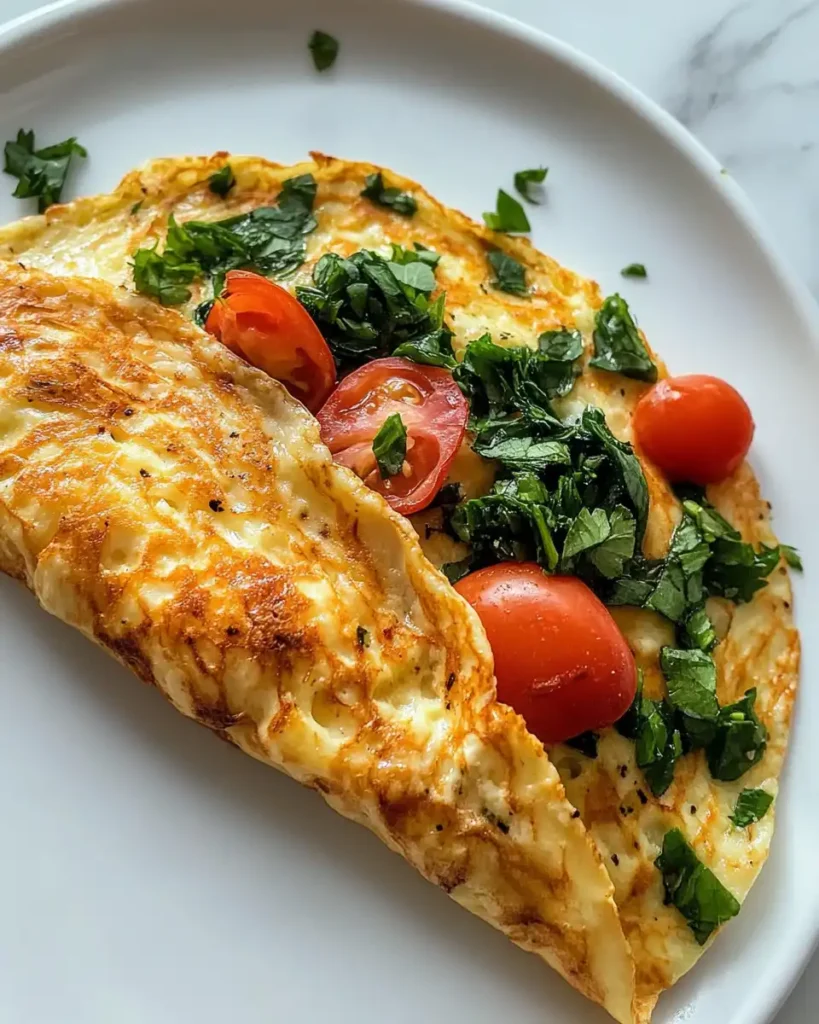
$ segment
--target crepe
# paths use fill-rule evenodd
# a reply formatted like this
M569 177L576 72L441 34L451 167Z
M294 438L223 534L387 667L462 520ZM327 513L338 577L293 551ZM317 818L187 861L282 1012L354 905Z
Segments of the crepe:
M646 385L617 374L597 371L588 365L595 314L602 302L597 285L567 270L523 240L495 234L436 201L415 183L385 171L389 184L413 194L419 209L411 219L376 205L359 195L374 166L315 155L314 161L285 168L253 157L229 157L237 183L224 199L208 190L208 177L225 164L227 153L211 157L157 160L126 176L115 193L76 201L0 230L0 257L60 275L83 274L132 289L130 257L137 248L163 240L170 213L179 221L222 219L275 201L285 179L311 172L319 185L314 211L319 225L307 238L307 261L284 285L308 284L317 258L326 251L348 255L359 249L419 243L441 254L435 280L444 291L456 354L487 330L500 345L532 345L541 332L569 325L582 331L586 350L583 371L570 394L554 403L562 417L578 413L589 403L603 409L610 429L623 440L631 441L631 414ZM758 689L757 712L770 733L764 758L735 783L712 780L701 751L680 759L673 785L660 797L652 796L635 761L634 744L611 728L601 735L596 760L562 744L548 751L614 884L614 897L634 965L636 1000L630 1019L647 1021L659 994L690 968L703 951L677 908L665 905L662 878L655 864L665 833L678 826L703 862L741 902L767 857L774 826L774 809L750 827L737 830L729 819L741 789L760 786L774 796L787 742L798 672L799 642L792 620L790 583L783 565L749 603L738 606L721 599L709 599L709 611L722 640L716 651L719 702L728 704L752 685ZM746 464L733 477L708 492L709 499L742 532L744 541L773 543L768 509ZM645 675L645 693L659 697L666 689L659 666L659 648L674 641L672 624L651 611L615 607L614 614ZM642 459L651 499L643 552L648 557L663 557L681 513L680 503L657 469ZM491 288L486 253L497 247L525 266L530 293L525 299ZM436 564L461 557L465 549L435 528L441 513L432 511L413 517L425 554ZM465 446L450 472L469 496L486 492L494 469ZM613 991L612 976L625 985L628 974L615 936L605 991ZM190 302L181 308L188 315L207 292L195 284ZM417 552L416 540L402 524L401 543ZM454 631L446 637L457 656L463 641ZM595 997L616 1016L622 1012L599 994ZM446 584L436 577L438 587L454 600Z
M275 382L248 366L180 316L100 282L63 279L2 264L0 275L0 568L28 585L46 610L75 626L162 692L174 706L250 754L319 790L334 809L365 825L453 898L550 964L623 1023L632 1020L633 968L601 859L564 793L558 774L519 716L495 701L491 654L476 616L424 557L409 525L347 470L334 466L311 416Z

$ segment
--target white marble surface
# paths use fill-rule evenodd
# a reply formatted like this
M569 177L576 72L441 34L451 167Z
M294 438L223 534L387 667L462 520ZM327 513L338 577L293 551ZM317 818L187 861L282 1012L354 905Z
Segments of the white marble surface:
M543 29L586 51L660 103L700 138L750 195L781 251L819 299L819 78L816 54L819 41L819 0L686 0L682 3L652 0L486 0L483 4ZM777 1024L808 1024L819 1019L819 953L775 1020ZM0 19L11 18L40 6L36 0L0 0Z

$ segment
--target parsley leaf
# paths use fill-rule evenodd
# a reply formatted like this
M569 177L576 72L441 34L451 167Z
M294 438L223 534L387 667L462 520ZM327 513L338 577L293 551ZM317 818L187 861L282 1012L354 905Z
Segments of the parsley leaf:
M603 412L595 407L587 407L581 415L581 425L599 445L611 465L616 482L634 513L637 525L636 536L638 541L642 540L647 520L649 500L647 484L639 462L630 445L615 438L607 426Z
M435 366L455 367L451 341L452 333L444 321L444 294L432 301L430 293L435 284L434 271L439 256L426 249L407 250L394 245L390 260L370 250L360 250L346 259L334 253L323 254L313 269L313 286L297 286L296 296L319 327L339 365L346 369L392 354Z
M662 852L655 862L663 877L666 904L673 904L684 916L698 943L703 946L715 929L739 913L740 903L706 866L700 860L679 829L675 828L666 833L664 837Z
M798 571L803 571L803 564L798 551L793 546L781 544L780 547L781 554L786 563L789 567Z
M210 175L208 182L208 186L211 192L222 197L226 196L229 191L233 188L236 180L232 168L230 164L225 164L222 168Z
M214 296L220 294L226 272L231 269L248 268L264 275L284 277L296 270L304 261L306 254L305 236L317 226L312 211L317 186L311 174L285 180L276 206L261 207L244 214L214 222L190 221L180 224L170 215L164 251L160 254L156 247L136 250L133 260L135 286L137 291L157 299L165 305L178 305L190 299L190 289L183 287L200 277L210 276Z
M711 651L716 644L717 640L713 625L703 605L695 608L686 616L682 624L683 628L682 639L686 647L702 650L707 653Z
M645 266L640 263L632 263L622 268L620 272L623 277L632 278L647 278L647 271Z
M673 710L667 701L656 701L643 695L643 685L640 679L632 706L614 726L621 734L635 741L635 758L645 777L649 787L655 796L661 796L672 782L676 763L683 751L681 734L675 723Z
M585 507L581 508L577 516L570 525L565 537L561 559L561 571L570 572L576 568L574 561L578 555L585 554L586 559L604 577L610 579L619 576L625 563L633 556L635 543L635 521L633 515L624 506L616 506L609 517L602 508L596 508L591 511Z
M139 249L134 255L133 268L135 287L138 292L156 299L163 305L168 306L182 304L190 298L191 292L186 286L192 282L201 271L197 263L175 262L164 259L155 248Z
M760 761L767 747L767 730L754 711L756 688L746 691L745 696L733 704L721 707L717 721L715 737L709 742L706 751L709 769L713 778L723 781L734 781Z
M19 129L15 141L7 141L4 149L5 163L3 171L19 179L13 195L19 198L37 197L38 209L41 214L50 206L59 202L72 157L87 157L87 151L72 137L60 143L36 150L34 132Z
M627 304L619 294L607 297L595 318L594 343L595 356L590 360L590 365L606 371L617 372L632 378L650 382L657 381L657 370L638 331Z
M742 789L738 797L734 812L730 819L736 828L744 828L753 823L760 820L766 814L774 799L771 794L762 789Z
M372 447L381 477L385 479L394 476L400 472L406 456L407 446L407 430L399 413L394 413L386 418L373 440Z
M522 296L527 296L529 291L526 281L525 267L506 253L498 249L487 253L487 259L495 274L495 278L491 283L495 289L511 294Z
M327 70L335 63L339 50L339 43L336 38L320 30L316 30L311 35L308 44L316 70L320 72Z
M361 191L360 195L371 200L378 205L393 209L396 213L410 217L417 211L417 203L414 197L408 192L403 192L396 187L388 187L384 185L382 172L378 172L368 175L365 180L365 188Z
M510 435L502 429L481 432L473 444L473 449L485 458L499 460L512 470L543 471L548 465L569 465L571 460L567 446L559 441L534 437L530 435L518 436Z
M500 188L497 195L495 212L484 212L483 218L487 226L494 231L505 233L522 233L531 231L530 223L520 202Z
M514 186L517 192L526 200L534 204L538 204L541 200L538 197L540 190L532 187L543 183L548 173L548 168L543 167L535 169L527 169L516 172L514 176Z
M716 722L720 710L716 694L716 667L712 658L703 651L695 649L686 650L664 646L660 655L660 665L667 682L669 703L685 717L710 722Z

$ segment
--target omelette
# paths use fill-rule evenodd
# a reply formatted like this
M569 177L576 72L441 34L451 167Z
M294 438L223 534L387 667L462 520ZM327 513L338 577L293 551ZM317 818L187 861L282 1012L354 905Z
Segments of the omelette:
M321 791L333 808L365 825L453 898L539 956L620 1022L648 1022L658 996L693 965L723 923L735 915L768 855L798 675L799 650L788 573L755 478L747 463L703 491L683 493L634 445L634 411L652 379L666 371L637 330L630 336L637 372L616 372L602 343L601 316L612 307L596 286L518 239L477 225L393 172L314 154L312 161L289 167L218 152L211 158L160 158L127 175L113 193L61 204L0 231L0 568L24 582L47 610L82 630L188 714L252 755ZM463 370L483 338L508 351L537 350L539 337L578 345L544 408L563 431L548 457L560 462L577 439L602 438L603 453L582 456L598 466L606 456L621 474L619 516L627 544L596 558L595 579L639 669L640 685L629 717L570 742L542 743L496 694L491 650L478 617L440 572L474 559L486 495L502 500L513 433L497 434L481 455L474 394L470 430L447 469L457 510L433 502L407 519L347 468L333 462L315 420L294 396L203 330L225 276L188 270L192 240L179 225L221 222L256 239L257 211L269 211L288 228L256 250L259 268L297 296L323 329L338 361L361 356L362 331L320 320L328 296L318 288L328 253L348 270L365 253L393 254L392 266L426 259L435 276L418 308L446 296L436 327L452 352L415 355L450 368L467 393L473 385ZM722 557L721 575L697 609L700 644L677 647L679 633L694 628L659 598L681 572L688 593L697 583L704 563ZM711 704L679 725L671 714L683 663L695 666ZM312 192L294 231L289 200L309 180ZM735 575L750 559L758 576L750 587ZM230 187L211 187L230 161ZM417 268L404 282L429 278Z

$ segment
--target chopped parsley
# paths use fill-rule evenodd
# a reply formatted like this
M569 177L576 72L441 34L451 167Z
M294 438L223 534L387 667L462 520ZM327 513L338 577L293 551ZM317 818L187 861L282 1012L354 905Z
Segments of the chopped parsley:
M771 794L762 789L746 789L742 790L738 797L734 812L730 819L736 828L743 828L760 820L766 814L774 799Z
M407 430L399 413L394 413L386 418L373 440L372 447L381 477L385 479L397 475L401 470L407 453Z
M451 344L452 332L444 322L444 294L432 299L438 254L423 248L407 250L395 245L389 258L368 250L361 250L346 258L330 252L321 257L314 268L312 286L297 286L296 295L321 330L338 364L345 370L387 355L402 356L427 365L455 367Z
M492 285L495 289L511 294L522 296L528 296L529 290L526 282L525 267L513 258L499 249L487 253L487 259L495 274Z
M667 700L654 700L643 695L643 680L639 680L634 701L630 709L616 724L617 730L623 735L635 741L635 756L638 767L642 770L650 789L655 796L660 796L667 790L673 779L676 762L683 753L682 736L676 724L674 710Z
M747 690L744 697L732 704L721 708L716 723L714 735L707 746L706 753L710 772L713 778L723 781L734 781L760 761L767 747L767 730L754 711L756 688Z
M393 186L384 186L382 171L368 175L365 180L365 188L361 191L360 195L381 206L389 208L404 216L411 217L417 210L417 202L411 194Z
M304 261L306 254L305 236L316 227L312 209L316 193L316 182L312 175L306 174L285 180L276 205L256 208L248 213L213 222L191 221L179 224L171 214L163 252L158 252L158 246L136 250L133 259L134 280L137 291L156 299L164 305L178 305L187 301L191 294L187 285L202 277L210 277L214 297L221 293L225 274L229 269L248 268L266 276L285 277L294 272Z
M368 648L371 643L371 635L369 630L358 624L356 631L356 637L357 645L361 648Z
M311 35L308 44L316 70L322 72L332 67L337 58L339 50L339 43L336 38L320 30L316 30Z
M487 226L494 231L505 233L522 233L531 231L530 223L520 202L500 188L497 195L495 212L484 212L483 218Z
M657 378L657 370L640 335L626 303L619 294L607 297L595 318L594 343L594 355L589 364L603 370L620 373L631 378L654 383Z
M35 132L19 129L15 140L6 142L4 150L5 161L4 172L19 179L13 195L19 198L37 198L39 213L43 212L51 205L59 203L72 157L87 157L87 150L73 137L51 146L35 149Z
M698 944L703 945L718 927L738 914L740 909L740 903L706 866L700 860L679 829L675 828L665 834L662 851L655 863L662 874L665 892L665 903L674 905L685 918Z
M514 178L514 186L517 192L527 201L534 204L538 204L541 200L539 197L541 190L535 187L543 183L548 173L548 168L540 167L541 168L521 170L515 173Z
M795 547L784 544L780 546L780 552L786 563L789 567L798 571L803 571L803 565L801 557Z
M230 164L226 164L208 178L208 186L211 192L224 198L235 184L236 179Z
M645 265L640 263L632 263L622 268L620 272L623 277L630 278L647 278L647 271Z

